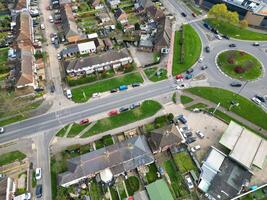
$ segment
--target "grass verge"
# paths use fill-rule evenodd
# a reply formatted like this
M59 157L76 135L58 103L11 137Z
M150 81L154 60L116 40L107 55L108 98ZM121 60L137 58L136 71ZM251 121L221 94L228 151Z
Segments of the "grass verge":
M262 41L266 41L267 39L267 34L256 32L252 31L248 29L243 29L237 26L235 26L227 22L222 21L217 19L210 19L212 18L204 20L207 22L213 27L215 27L221 33L233 38L244 40Z
M174 45L173 66L173 70L172 71L173 75L176 75L181 73L185 71L193 65L197 61L200 56L202 46L200 38L197 33L191 25L187 24L188 25L183 25L183 36L181 32L176 30L175 34ZM181 52L180 44L182 36L184 39L183 40L183 52ZM182 60L183 60L182 64L180 59L182 54L184 55Z
M180 100L182 104L186 104L191 102L194 100L192 98L184 95L181 95L180 98Z
M151 116L155 114L160 110L162 106L158 102L150 100L147 100L142 103L140 107L132 110L121 113L115 116L110 117L99 120L93 127L84 134L83 133L82 138L88 137L93 135L113 129L134 122Z
M238 102L240 106L236 106L232 107L231 112L232 112L262 128L266 130L267 130L267 125L266 121L267 117L267 113L261 108L251 101L237 94L230 91L219 88L203 87L193 87L195 88L190 88L186 90L192 93L217 104L221 102L221 106L227 109L229 109L230 106L232 101Z
M72 89L72 96L73 94L72 100L77 103L86 102L90 97L91 99L92 94L98 92L105 92L115 88L117 88L121 85L129 85L136 82L143 83L143 80L140 74L141 73L130 73L132 74L127 74L123 76L95 83L88 86L84 86Z
M19 151L11 151L13 152L9 152L1 155L0 158L0 166L2 166L16 161L20 161L24 159L25 157L26 159L26 155L23 153Z
M153 68L145 69L144 71L149 80L153 82L156 82L167 79L167 70L165 69L161 69L163 68L159 69L158 67L151 67ZM157 75L157 71L159 72Z

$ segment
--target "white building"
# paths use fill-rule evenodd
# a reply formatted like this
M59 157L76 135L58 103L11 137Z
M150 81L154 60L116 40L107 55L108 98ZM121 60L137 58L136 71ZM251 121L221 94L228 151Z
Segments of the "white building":
M81 55L86 54L92 53L96 52L96 47L94 41L90 41L88 42L77 44L79 52Z

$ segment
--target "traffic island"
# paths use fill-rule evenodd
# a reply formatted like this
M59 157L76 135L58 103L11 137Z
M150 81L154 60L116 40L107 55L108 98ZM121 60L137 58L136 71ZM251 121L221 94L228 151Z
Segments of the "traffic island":
M223 73L232 78L244 81L248 81L257 79L258 78L262 75L262 66L258 59L246 52L237 50L229 50L223 52L218 55L216 61L218 66Z

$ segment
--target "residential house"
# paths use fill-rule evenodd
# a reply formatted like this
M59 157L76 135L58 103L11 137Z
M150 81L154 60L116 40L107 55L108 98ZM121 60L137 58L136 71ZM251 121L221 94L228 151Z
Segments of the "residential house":
M102 5L101 0L91 0L90 2L93 8L97 10L100 9L104 8L103 3Z
M120 3L121 3L120 0L107 0L108 5L112 8L117 8Z
M147 8L154 5L152 1L150 0L137 0L135 4L135 8L137 12L142 12L146 10L146 8Z
M106 12L99 12L101 13L97 13L96 15L98 18L102 23L109 22L111 20L109 16Z
M109 39L111 38L104 38L103 41L106 49L109 50L113 48L113 45L111 40Z
M161 17L158 22L156 36L155 34L154 47L154 51L158 52L161 51L162 48L168 48L170 47L170 43L172 35L172 27L171 22L168 17L164 17L166 16L162 17Z
M153 153L154 154L164 151L165 151L175 145L179 145L182 141L182 137L180 132L176 126L177 125L173 124L162 128L151 131L151 133L149 136L148 140L149 146L150 146Z
M58 184L65 187L75 184L84 179L88 177L92 177L100 173L100 177L104 172L110 176L110 174L115 177L134 169L138 167L150 164L154 162L154 158L150 150L146 140L145 136L141 135L130 138L120 143L114 144L85 154L68 160L68 171L65 172L58 175Z
M27 11L29 10L30 0L15 0L15 1L13 9L14 12L19 13L17 12Z
M64 57L70 57L74 56L79 53L79 50L77 44L72 44L70 45L69 45L66 47L61 51L61 55Z
M9 177L0 177L0 199L3 200L12 200L13 198L13 191L15 190L15 186L13 181L14 180Z
M153 5L154 6L150 6L146 8L146 12L149 18L150 18L156 21L160 20L162 17L166 17L165 16L162 10L161 10L157 8Z
M79 34L77 25L74 18L71 6L70 4L63 4L65 5L61 6L61 10L62 26L65 36L65 37L69 43L74 43L80 40L81 39L81 35Z
M96 46L94 42L95 41L88 41L90 42L79 43L77 44L79 52L81 55L86 54L92 53L96 52Z
M133 61L127 49L122 49L118 51L112 50L111 50L101 54L85 57L74 60L68 61L67 60L64 64L65 69L68 74L78 74L83 73L90 74L96 71L101 71L107 69L113 68L117 68L123 65L125 65L132 62Z
M35 61L35 72L39 80L45 80L45 65L42 58L39 58L39 59Z
M115 11L114 15L115 19L122 24L124 24L128 23L128 14L124 12L121 8L119 8Z
M33 54L31 50L23 46L17 51L17 60L19 61L16 66L16 79L17 79L16 83L16 87L18 88L31 87L35 88L36 86L36 81L34 77L34 69L33 71L34 63L34 59Z
M102 39L98 38L94 38L93 41L94 41L96 46L97 52L100 52L104 50L105 49L105 45Z

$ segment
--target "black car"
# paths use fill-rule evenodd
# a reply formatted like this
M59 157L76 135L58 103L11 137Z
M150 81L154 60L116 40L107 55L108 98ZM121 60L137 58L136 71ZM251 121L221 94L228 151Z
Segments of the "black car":
M181 123L186 124L187 122L187 121L183 115L179 115L177 118Z
M117 89L113 89L109 92L111 93L115 93L119 90Z
M188 144L192 143L196 141L196 137L188 137L186 140L186 141Z
M230 39L229 36L225 35L222 35L222 37L228 40Z
M123 107L119 109L120 114L121 112L125 112L129 110L129 108L127 107Z
M35 193L37 198L41 198L42 196L42 185L37 185L36 188L36 192Z
M184 17L187 17L187 15L183 12L180 14Z
M53 93L55 92L55 87L53 83L50 88L50 92Z
M205 50L208 54L210 52L210 48L211 47L207 46L206 45Z
M261 45L257 42L255 42L251 45L255 46L259 46Z
M187 132L185 133L186 137L192 137L193 135L193 133L191 132Z
M234 44L229 44L229 47L233 47L232 48L237 46Z
M218 30L214 29L216 28L211 28L211 31L216 34L219 34Z
M193 73L194 70L191 68L187 70L186 73L189 74Z
M140 83L134 83L133 82L132 87L139 87L140 85Z
M235 87L241 87L242 85L242 83L238 82L232 82L230 85L230 86Z
M261 96L257 95L255 95L256 98L260 100L260 101L264 103L265 102L266 102L265 98Z
M135 103L137 104L132 104L130 107L130 109L134 109L138 107L140 107L140 103Z

